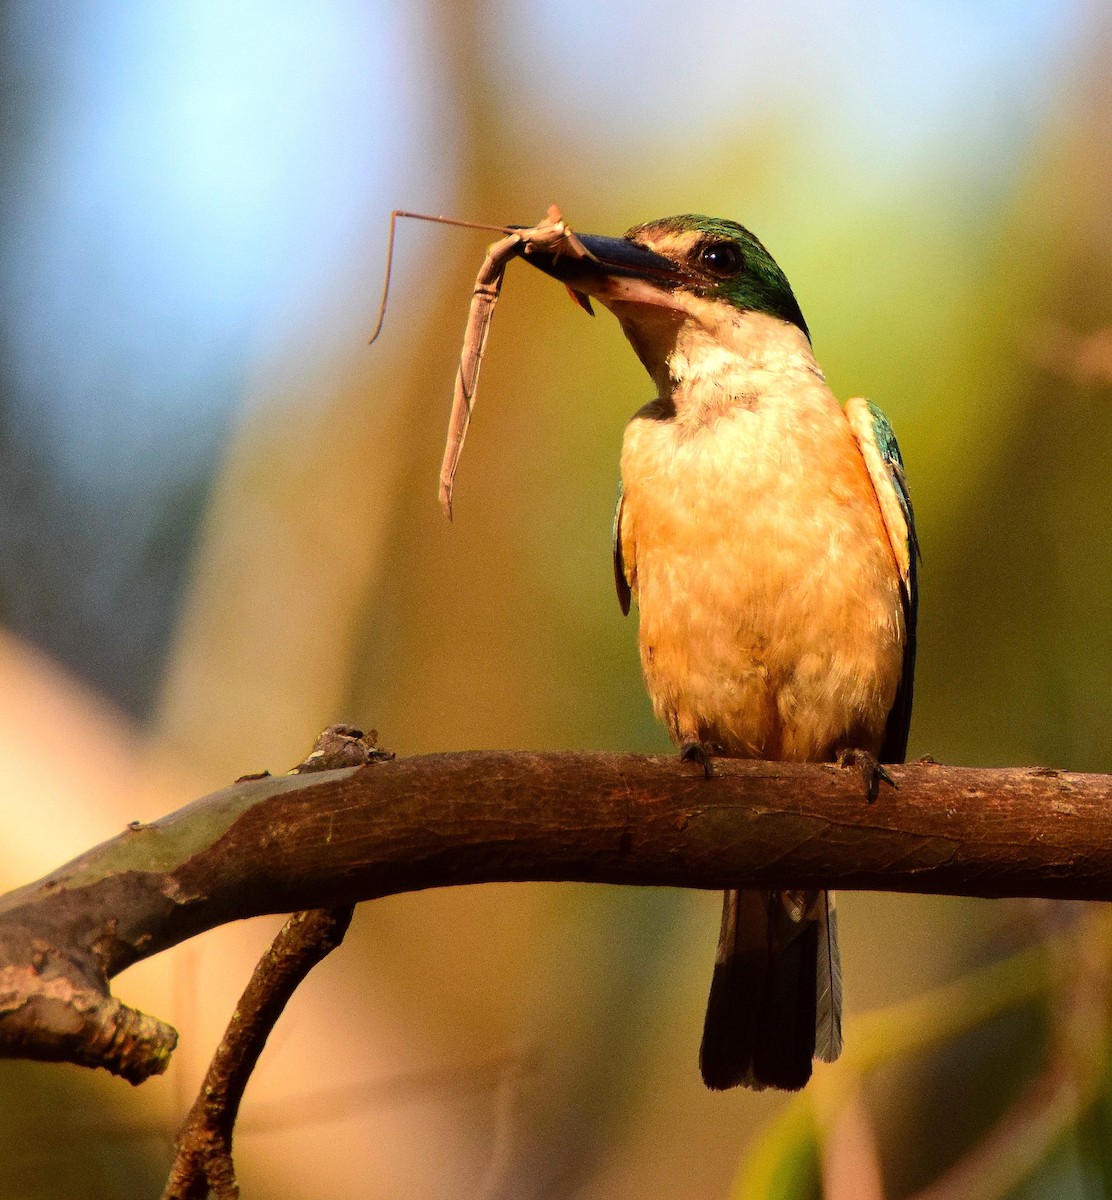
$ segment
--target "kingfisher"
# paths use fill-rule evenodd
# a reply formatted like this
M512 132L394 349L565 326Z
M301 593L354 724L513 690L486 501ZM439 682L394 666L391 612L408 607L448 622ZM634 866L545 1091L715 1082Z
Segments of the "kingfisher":
M860 397L839 404L816 361L807 324L784 273L754 234L731 220L686 214L640 224L620 238L580 235L584 257L532 251L527 260L563 283L589 312L592 297L611 310L655 386L657 395L635 413L624 432L614 533L614 574L622 611L638 604L640 664L655 713L687 760L697 760L710 775L713 756L858 765L873 797L885 764L904 761L909 728L916 643L918 545L902 457L889 422L875 405ZM842 980L833 892L735 889L727 891L699 1059L706 1086L800 1089L811 1076L813 1059L832 1061L841 1053Z

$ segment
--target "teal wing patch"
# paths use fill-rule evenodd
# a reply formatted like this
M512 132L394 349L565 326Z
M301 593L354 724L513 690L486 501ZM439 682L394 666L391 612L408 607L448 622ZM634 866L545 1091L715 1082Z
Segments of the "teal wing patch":
M902 457L893 429L882 411L870 401L857 400L847 403L847 415L857 437L874 485L899 569L906 632L901 678L886 728L880 756L883 762L902 762L905 758L912 707L917 631L919 548L912 505Z
M623 490L621 482L619 482L613 525L613 564L616 589L619 602L623 615L628 615L631 604L631 588L626 574L621 547L621 522L623 503Z
M882 760L890 762L904 761L911 719L917 639L919 547L912 504L902 457L893 429L882 411L870 402L868 407L872 418L874 436L906 524L907 567L902 574L902 591L906 633L901 680L887 724L882 749Z

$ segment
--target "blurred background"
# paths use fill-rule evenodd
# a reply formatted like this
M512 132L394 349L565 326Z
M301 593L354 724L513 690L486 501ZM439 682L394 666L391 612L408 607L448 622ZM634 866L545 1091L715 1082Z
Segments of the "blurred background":
M674 211L733 216L758 232L790 277L836 393L870 395L893 420L907 461L924 554L917 703L910 751L953 763L1112 770L1112 524L1109 519L1112 407L1112 17L1106 5L1058 0L790 3L462 4L440 0L261 3L0 2L0 288L0 883L25 883L136 819L151 819L248 771L288 769L336 719L372 728L399 754L488 747L666 750L640 684L634 629L613 598L609 537L622 426L652 389L608 314L591 322L539 273L512 265L495 320L451 527L436 506L437 474L470 286L490 236L411 222L399 230L394 289L383 337L369 350L392 207L528 225L556 201L576 229L607 234ZM397 897L361 907L345 944L294 998L248 1091L236 1148L245 1196L350 1198L1093 1197L1112 1194L1112 1090L1106 1056L1112 931L1099 908L884 895L841 898L848 1003L847 1056L799 1097L703 1091L695 1061L719 909L717 895L520 884ZM173 1135L275 918L213 932L122 975L117 993L177 1024L184 1039L167 1077L138 1088L76 1069L0 1062L0 1197L157 1196Z

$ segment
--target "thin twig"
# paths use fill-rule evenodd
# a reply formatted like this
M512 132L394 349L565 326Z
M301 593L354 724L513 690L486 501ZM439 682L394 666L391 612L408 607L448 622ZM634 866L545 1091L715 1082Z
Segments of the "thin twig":
M201 1088L178 1137L177 1152L162 1200L205 1200L211 1190L221 1200L235 1200L239 1195L232 1156L233 1132L246 1086L277 1020L293 994L312 968L341 943L353 917L353 904L328 910L318 909L295 913L286 923L256 967L211 1062ZM374 731L368 735L348 725L335 725L324 731L308 756L289 774L302 774L357 765L394 757L391 752L378 749Z
M178 1138L178 1150L162 1200L204 1200L211 1190L221 1200L235 1200L239 1195L232 1159L232 1135L244 1091L269 1035L293 993L312 968L340 944L349 925L353 907L330 910L309 910L291 917L258 964L216 1052L197 1097Z

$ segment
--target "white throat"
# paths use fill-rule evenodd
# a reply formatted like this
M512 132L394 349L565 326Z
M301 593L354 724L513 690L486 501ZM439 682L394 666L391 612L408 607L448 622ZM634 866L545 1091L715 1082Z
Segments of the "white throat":
M813 383L824 379L805 333L798 326L764 313L738 310L723 302L706 299L681 291L666 291L638 280L611 277L595 294L617 316L629 341L656 385L661 399L674 401L678 410L688 400L721 408L731 394L747 398L784 387L786 379L792 376Z
M813 356L808 338L798 327L762 313L728 311L724 320L721 306L709 306L715 322L690 318L683 322L663 363L664 370L657 384L674 409L677 428L684 437L715 428L719 420L742 411L766 410L769 404L779 409L786 400L807 394L817 383L824 392L823 375Z
M763 313L730 310L721 305L694 300L689 316L677 329L674 344L663 360L672 394L679 391L702 390L709 386L721 390L763 391L774 379L780 387L786 375L797 374L824 379L806 336L797 326Z

